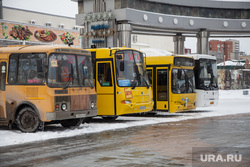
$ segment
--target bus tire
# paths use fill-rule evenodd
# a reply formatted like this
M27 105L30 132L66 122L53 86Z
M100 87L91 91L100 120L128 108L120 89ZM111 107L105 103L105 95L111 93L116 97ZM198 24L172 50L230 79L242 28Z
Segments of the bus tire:
M39 130L43 130L44 126L44 124L40 119L38 114L30 107L25 107L21 109L17 116L16 123L17 121L17 126L20 130L21 131L25 133L33 133Z
M85 118L84 118L82 123L84 124L85 123L90 123L90 122L92 119L92 117L87 117Z
M72 128L76 127L79 127L82 122L83 122L83 118L78 118L76 119L71 119L63 120L60 122L62 126L67 128L74 127Z
M117 116L102 116L102 119L109 121L113 121L117 119L119 117Z

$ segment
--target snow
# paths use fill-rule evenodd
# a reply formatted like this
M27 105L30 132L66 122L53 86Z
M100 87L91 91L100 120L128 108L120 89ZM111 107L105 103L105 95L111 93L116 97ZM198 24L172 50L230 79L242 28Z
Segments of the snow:
M5 146L25 143L45 140L57 138L68 137L92 133L96 133L104 131L113 130L137 126L142 126L162 123L171 122L176 122L184 120L193 119L197 119L209 117L225 116L228 115L250 113L250 89L248 89L248 95L243 95L243 90L219 90L219 103L216 107L211 107L197 108L194 112L176 113L171 114L162 112L158 113L156 117L136 116L121 116L115 121L111 122L103 121L97 117L92 123L88 124L82 124L79 128L75 129L70 129L62 128L59 124L49 125L45 126L45 131L34 133L23 133L18 130L10 130L5 127L0 127L0 137L1 141L0 143L0 147Z
M218 64L216 65L218 66L243 66L246 64L237 60L229 60Z

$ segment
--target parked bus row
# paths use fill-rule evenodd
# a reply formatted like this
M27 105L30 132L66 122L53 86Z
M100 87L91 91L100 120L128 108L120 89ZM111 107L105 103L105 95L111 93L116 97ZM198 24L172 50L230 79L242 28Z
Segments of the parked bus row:
M35 132L39 130L43 130L45 123L59 123L64 127L77 127L83 122L89 121L93 117L100 116L104 119L114 120L120 115L139 113L144 113L152 111L166 111L171 113L176 112L192 110L196 108L196 92L195 85L202 82L205 86L206 90L216 90L216 73L213 62L206 62L204 66L207 70L206 79L204 71L198 71L199 74L204 73L204 80L196 81L195 62L192 57L180 56L145 57L141 51L125 47L117 48L99 48L83 49L66 46L57 46L49 45L31 46L21 45L0 48L0 66L1 70L0 75L0 125L7 125L11 127L17 126L23 132Z
M142 49L142 51L146 52L147 62L146 60L147 67L147 71L150 83L152 86L154 100L155 104L154 107L154 111L161 110L166 110L170 112L184 111L187 110L194 109L197 107L205 107L214 106L218 104L219 92L218 93L217 65L215 56L201 54L179 55L165 55L164 53L156 57L152 51L145 50Z

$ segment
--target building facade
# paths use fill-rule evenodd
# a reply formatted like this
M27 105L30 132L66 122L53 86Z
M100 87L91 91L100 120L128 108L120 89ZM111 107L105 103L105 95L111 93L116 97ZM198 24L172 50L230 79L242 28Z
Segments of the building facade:
M68 44L73 42L73 45L77 47L82 47L82 42L79 30L79 26L76 26L75 22L75 18L61 16L32 11L14 8L6 7L2 6L2 13L0 21L0 46L23 44L33 45L40 44L50 44L63 45Z
M223 61L226 61L230 59L234 59L238 60L241 53L240 54L239 45L240 45L238 40L231 40L231 39L226 41L214 40L210 40L209 43L209 53L218 56L218 59L221 59L221 54L223 57Z
M197 52L201 54L208 54L208 39L211 37L216 37L219 35L226 37L228 36L239 37L240 35L249 36L250 30L250 2L242 2L238 1L232 2L208 0L190 0L188 1L178 0L97 0L71 0L77 2L78 2L79 14L75 16L77 25L84 26L84 46L89 48L92 44L102 47L124 46L131 47L132 41L132 35L136 34L149 36L150 35L167 36L172 38L172 43L174 43L174 53L180 54L184 54L184 43L186 37L192 37L197 38ZM95 25L101 25L96 27L102 27L104 21L108 26L108 28L102 29L95 29Z

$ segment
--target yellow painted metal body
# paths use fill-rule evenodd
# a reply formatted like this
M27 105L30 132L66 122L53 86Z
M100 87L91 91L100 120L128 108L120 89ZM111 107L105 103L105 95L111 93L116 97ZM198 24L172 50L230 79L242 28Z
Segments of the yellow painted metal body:
M91 89L91 87L70 87L66 90L62 88L51 88L47 86L47 79L42 85L14 85L8 84L8 79L6 79L6 91L0 91L0 97L1 101L0 106L0 124L7 125L11 120L11 122L15 121L19 107L23 104L28 104L35 108L39 116L41 121L46 122L51 121L47 116L48 113L55 113L55 97L66 97L64 96L70 97L71 101L78 104L83 103L80 101L76 101L82 99L77 99L72 101L73 98L83 97L91 95L96 96L95 89ZM66 53L70 49L72 54L77 53L84 52L90 56L90 54L88 51L81 49L73 48L65 46L42 45L40 46L27 46L21 45L23 46L16 46L6 47L0 48L0 62L6 62L7 66L6 73L8 74L9 60L9 56L14 53L47 53L47 60L50 53L56 53L56 49L61 49L62 51L64 48ZM57 91L66 91L61 94L55 93ZM69 110L64 112L70 112ZM8 75L5 77L8 78ZM72 112L70 115L72 116Z
M117 83L116 71L115 58L115 52L119 50L133 50L135 49L128 48L122 47L124 48L108 48L88 49L92 54L92 58L95 57L95 63L94 67L96 72L95 73L95 81L97 96L97 100L98 116L115 116L128 114L148 112L153 109L153 104L151 87L147 88L148 87L136 87L133 89L130 87L119 87ZM103 87L97 79L98 75L98 63L106 63L110 65L111 69L111 83L108 84L111 86ZM129 101L132 103L126 104L122 103L122 101Z
M195 67L193 66L174 66L174 58L177 57L182 57L180 56L154 56L150 57L146 57L147 72L148 70L152 71L152 82L153 94L155 103L154 110L161 111L167 111L171 113L185 111L192 110L196 108L196 102L197 94L195 93L186 93L176 94L172 92L172 70L175 69L192 69ZM167 89L165 85L161 85L157 84L158 79L156 74L158 70L166 70L167 72ZM166 95L167 96L167 100L158 100L162 97L159 93L158 95L156 90L161 90L160 92Z

